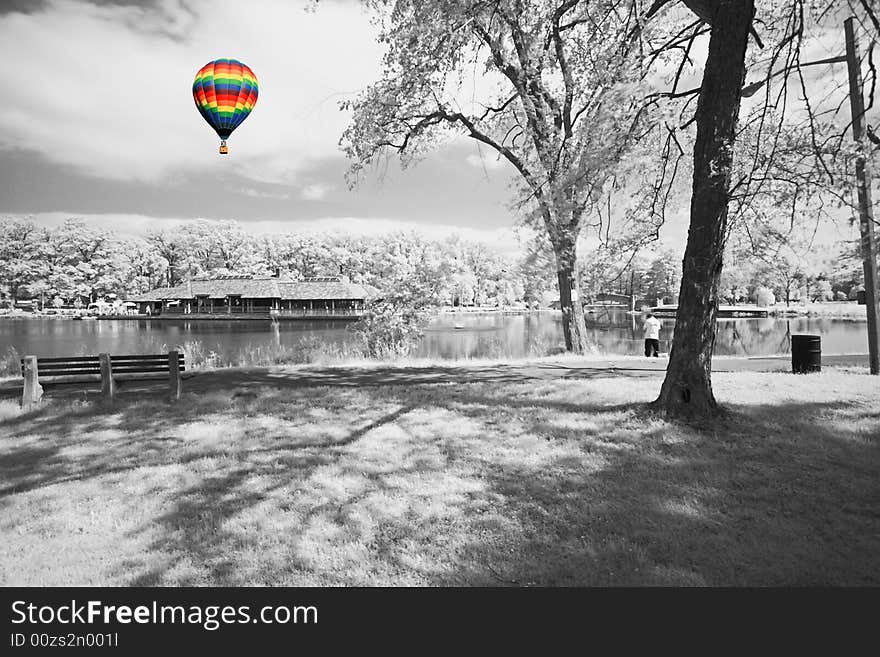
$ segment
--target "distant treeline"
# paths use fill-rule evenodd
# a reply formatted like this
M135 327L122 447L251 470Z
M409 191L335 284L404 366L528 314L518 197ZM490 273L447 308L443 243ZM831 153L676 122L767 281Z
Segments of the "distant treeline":
M855 300L864 283L862 264L857 242L843 242L833 247L800 245L794 239L776 239L763 235L757 246L740 242L728 243L718 294L721 303L734 304L750 302L765 305L780 303ZM651 301L674 302L680 283L682 264L680 255L667 251L657 256L636 255L629 261L601 252L587 256L582 267L583 289L628 294Z
M485 244L466 242L454 234L441 241L429 240L417 234L400 232L370 237L333 234L253 235L235 221L193 221L172 229L151 232L143 237L123 236L93 227L81 219L70 219L55 228L42 227L29 219L0 219L0 298L9 301L37 299L46 305L81 305L114 295L123 300L155 288L180 284L190 278L229 276L269 277L278 275L296 279L319 276L346 275L354 282L369 284L391 295L404 289L434 303L506 305L518 302L540 304L554 289L553 270L539 275L523 260L503 256Z
M404 297L435 305L498 305L525 304L531 307L545 307L558 297L554 261L551 251L538 243L526 245L523 256L502 255L485 243L466 241L454 233L444 240L429 240L416 233L398 232L375 236L354 236L335 233L311 234L253 235L236 222L196 220L140 237L125 236L93 227L81 219L70 219L55 228L46 228L29 219L0 218L0 302L37 298L44 306L82 305L115 295L122 300L159 287L179 284L196 277L238 276L303 278L344 274L354 282L372 285L387 295ZM853 298L861 283L861 269L855 245L845 245L839 252L814 255L778 248L761 255L731 248L725 266L720 295L725 302L768 301L767 294L779 300ZM679 289L681 270L681 256L670 251L630 254L601 249L583 255L579 269L582 298L589 303L600 292L631 294L641 299L672 301Z

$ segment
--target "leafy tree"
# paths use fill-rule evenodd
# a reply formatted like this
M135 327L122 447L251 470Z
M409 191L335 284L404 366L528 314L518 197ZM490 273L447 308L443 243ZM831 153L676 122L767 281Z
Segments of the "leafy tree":
M646 263L637 251L631 251L616 241L611 243L605 244L585 255L581 269L581 284L588 299L592 300L600 293L634 294L641 295Z
M374 281L382 292L381 299L370 307L361 319L352 328L361 338L367 355L379 358L407 355L422 335L427 324L448 295L452 279L452 268L437 245L414 234L397 233L381 238L381 249L384 255L374 271Z
M718 291L727 226L734 144L745 73L745 56L754 13L754 0L718 0L710 19L712 29L695 118L697 132L694 149L693 186L690 214L690 228L684 256L682 279L675 329L667 373L655 406L669 414L679 416L711 415L717 407L711 385L711 365L718 300ZM699 4L687 1L689 8Z
M124 253L114 233L110 231L102 231L91 227L81 219L67 219L59 229L70 237L65 245L70 254L70 264L74 267L70 271L74 294L91 302L113 293L122 287L124 277L121 271L124 260Z
M749 284L753 276L752 267L741 261L740 263L734 264L728 260L728 264L723 269L719 282L719 299L728 303L734 305L748 298L749 294Z
M677 294L680 281L680 261L671 250L666 250L653 259L645 274L645 285L644 296L649 299L671 299Z
M335 265L332 261L332 254L329 246L323 237L311 235L294 235L289 239L287 251L289 268L305 278L328 275L336 273Z
M774 295L772 290L764 286L760 286L755 289L754 298L755 302L758 306L767 307L775 305L776 301L775 295Z
M808 293L809 297L812 302L823 301L830 301L834 299L834 294L830 280L824 279L819 279L814 282Z
M189 263L187 254L186 233L178 230L158 230L147 233L146 242L152 246L158 256L166 262L167 285L172 286L178 285L181 281L181 276Z
M518 264L517 269L521 278L523 287L522 299L532 308L540 307L550 291L556 289L556 264L552 254L552 249L546 245L546 235L540 235L535 239L529 240L526 245L526 253ZM582 268L581 272L588 272L590 268Z
M251 240L238 223L233 221L221 221L212 225L212 238L215 244L219 268L235 273L252 265L254 260L251 245Z
M26 219L2 219L0 223L0 293L10 298L13 303L23 297L32 293L30 289L45 275L45 267L42 257L44 253L44 243L41 231L33 221Z
M690 225L672 355L656 406L668 414L680 416L707 416L718 411L711 387L711 363L718 289L724 243L729 225L761 195L778 195L783 187L792 207L817 188L838 194L846 190L835 173L848 150L840 148L849 119L841 120L846 83L817 92L808 88L807 66L829 66L828 58L808 61L806 54L821 43L842 43L842 19L849 11L857 16L861 29L877 37L880 31L874 3L863 0L836 3L831 0L782 0L760 4L760 37L752 24L756 5L750 0L682 0L700 21L682 30L682 40L668 45L670 51L680 47L683 52L672 92L663 95L668 98L685 96L698 99L696 114L690 119L684 116L689 101L682 104L682 126L696 124ZM676 94L675 89L687 64L690 48L705 25L710 26L709 50L700 87ZM648 14L678 3L656 0ZM741 98L756 96L740 118ZM747 70L757 77L745 85ZM755 47L746 50L751 33ZM845 66L835 69L846 75Z
M830 270L829 279L835 294L842 292L845 299L849 297L851 291L859 289L864 283L864 273L859 241L845 242L838 245L837 252Z
M181 238L181 245L185 253L186 270L189 275L205 274L220 266L219 261L217 238L218 227L215 222L210 222L206 220L196 220L185 224L176 231Z
M653 108L637 102L642 75L641 56L627 57L634 17L616 0L581 2L577 0L398 0L392 3L374 0L365 2L379 13L380 40L388 46L381 79L343 107L354 110L353 121L341 138L345 151L354 162L350 178L355 181L360 171L390 151L398 153L406 166L448 134L464 136L489 147L516 171L522 192L519 205L545 232L554 252L566 348L582 352L586 345L583 311L578 292L578 238L591 217L599 217L600 205L632 143L646 138L644 126Z
M126 257L122 265L123 270L121 274L124 281L123 289L126 296L142 294L162 285L167 279L166 271L167 267L166 261L155 252L146 240L139 238L131 238L122 243L122 250Z
M45 272L44 285L48 294L69 302L77 296L77 260L73 245L74 236L63 225L44 232L45 247L43 251L43 261L46 267Z

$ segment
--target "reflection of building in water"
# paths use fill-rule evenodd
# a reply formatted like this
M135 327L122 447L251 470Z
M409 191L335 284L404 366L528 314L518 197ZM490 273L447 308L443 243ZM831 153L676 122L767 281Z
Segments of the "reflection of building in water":
M131 300L138 304L139 312L151 316L178 317L185 315L191 317L226 319L237 317L316 318L358 318L370 303L378 298L380 292L371 286L352 283L346 276L311 278L296 281L279 278L223 277L209 280L194 280L182 285L157 289Z

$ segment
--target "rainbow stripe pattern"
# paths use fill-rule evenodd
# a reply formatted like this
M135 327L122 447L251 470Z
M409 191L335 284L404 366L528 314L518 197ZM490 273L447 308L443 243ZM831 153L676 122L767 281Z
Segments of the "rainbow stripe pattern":
M250 68L238 60L226 58L221 58L208 63L197 72L192 89L196 106L201 115L216 132L221 139L225 140L248 116L256 103L258 95L258 85L256 77Z

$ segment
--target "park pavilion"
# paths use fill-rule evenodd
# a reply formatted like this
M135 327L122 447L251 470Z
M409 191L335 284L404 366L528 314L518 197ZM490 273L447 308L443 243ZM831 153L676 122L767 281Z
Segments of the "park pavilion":
M152 316L181 316L215 318L254 316L289 318L329 317L358 318L369 303L378 297L379 291L371 286L352 283L346 276L294 279L277 278L224 277L202 280L197 279L172 287L158 288L130 300L138 304L139 313Z

